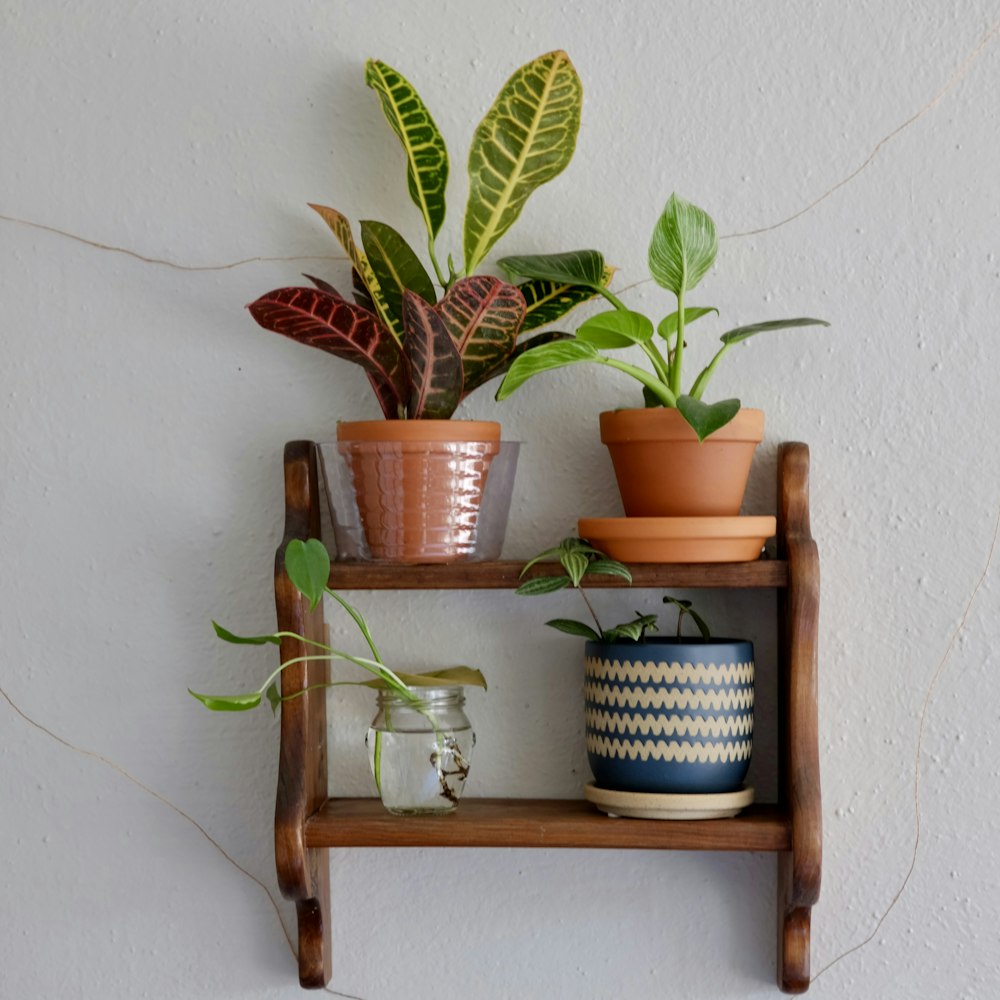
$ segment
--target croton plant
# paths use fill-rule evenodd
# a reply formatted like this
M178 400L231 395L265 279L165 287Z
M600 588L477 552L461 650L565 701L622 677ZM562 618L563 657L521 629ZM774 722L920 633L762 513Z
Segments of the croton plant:
M435 245L444 220L449 161L444 140L415 88L398 72L379 60L366 62L366 83L379 97L383 114L399 139L406 157L408 190L426 225L429 257L437 285L402 235L385 222L361 221L359 247L346 216L330 207L311 205L331 229L352 263L352 301L325 281L306 275L313 287L287 287L267 293L247 307L262 327L360 365L365 370L386 419L448 418L471 390L504 373L523 351L567 336L556 332L541 332L518 345L519 336L552 322L595 294L594 288L540 278L516 286L477 270L497 240L513 225L532 191L558 175L571 160L580 123L583 88L566 52L553 51L521 67L508 80L475 131L468 156L469 191L464 220L464 266L457 270L449 253L445 274ZM600 275L605 285L612 275L609 268Z

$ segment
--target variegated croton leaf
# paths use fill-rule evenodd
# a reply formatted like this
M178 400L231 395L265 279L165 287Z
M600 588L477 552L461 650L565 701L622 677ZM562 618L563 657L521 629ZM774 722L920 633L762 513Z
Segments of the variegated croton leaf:
M461 358L463 371L462 398L493 375L514 351L525 313L525 301L517 288L492 276L481 275L462 279L455 283L435 309L444 321Z
M269 292L248 306L251 315L263 328L361 365L369 376L386 418L398 417L407 400L408 390L405 359L397 341L375 315L345 300L334 290L289 287Z
M410 390L407 402L407 414L412 419L447 419L453 414L462 397L463 378L461 357L445 321L438 311L439 307L432 306L413 292L407 290L403 292L404 350L409 371Z

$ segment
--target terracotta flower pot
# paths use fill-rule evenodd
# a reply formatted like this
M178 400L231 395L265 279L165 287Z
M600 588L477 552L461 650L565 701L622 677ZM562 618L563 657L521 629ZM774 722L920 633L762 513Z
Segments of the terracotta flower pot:
M702 442L676 409L658 407L607 411L600 414L601 439L609 448L626 515L630 517L732 516L739 514L755 448L763 438L764 413L755 409L741 409L733 420Z
M344 458L353 482L361 521L372 559L402 563L443 563L461 560L474 552L480 507L489 467L500 446L500 426L497 422L452 420L377 420L339 423L337 429L338 450Z

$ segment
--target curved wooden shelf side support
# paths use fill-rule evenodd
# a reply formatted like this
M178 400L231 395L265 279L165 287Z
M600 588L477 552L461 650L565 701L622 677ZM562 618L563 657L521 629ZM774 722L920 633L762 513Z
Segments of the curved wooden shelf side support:
M810 915L821 888L822 831L818 735L817 687L819 587L820 583L818 549L811 535L809 515L809 450L804 443L784 443L779 452L778 556L788 563L788 585L784 597L779 635L782 702L781 707L782 770L780 783L782 804L791 816L792 851L779 854L778 915L778 984L784 993L806 992L810 981Z
M295 663L281 673L281 696L305 693L282 703L280 717L281 733L275 817L275 852L278 881L282 894L296 903L298 923L298 955L300 984L306 988L321 988L329 982L331 946L329 919L329 851L306 848L304 823L327 799L326 704L324 687L314 687L330 681L327 661ZM275 559L275 589L278 629L326 642L322 603L313 612L288 578L284 565L285 546L294 538L320 537L318 483L315 450L309 441L287 443L284 455L286 514L284 537ZM285 637L280 646L281 663L307 655L313 651L300 640Z

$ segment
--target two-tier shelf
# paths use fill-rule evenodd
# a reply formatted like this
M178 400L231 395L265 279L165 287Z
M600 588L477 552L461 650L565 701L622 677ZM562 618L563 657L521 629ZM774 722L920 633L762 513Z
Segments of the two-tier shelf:
M311 661L289 667L282 673L282 696L300 695L282 704L279 771L275 820L275 850L279 884L284 895L297 903L300 983L305 988L321 988L331 979L329 849L341 847L516 847L695 850L777 852L779 859L777 958L778 986L787 993L803 993L809 986L810 911L819 896L821 863L821 812L817 730L817 630L819 591L818 554L810 533L808 495L809 449L802 443L786 443L778 453L778 557L744 564L631 565L634 587L775 588L779 594L779 802L753 805L734 818L696 821L611 820L583 800L464 798L456 813L438 817L399 817L388 814L378 800L328 797L326 696L321 685L330 678L327 663ZM325 640L322 604L314 612L286 577L283 555L288 541L321 536L316 448L311 442L292 442L285 449L286 534L276 556L275 585L279 629ZM426 566L399 566L334 562L329 579L333 589L515 589L522 564L503 561ZM282 662L306 654L300 641L286 637L281 646ZM558 564L539 564L533 575L560 573ZM624 582L611 577L590 586L621 586Z

